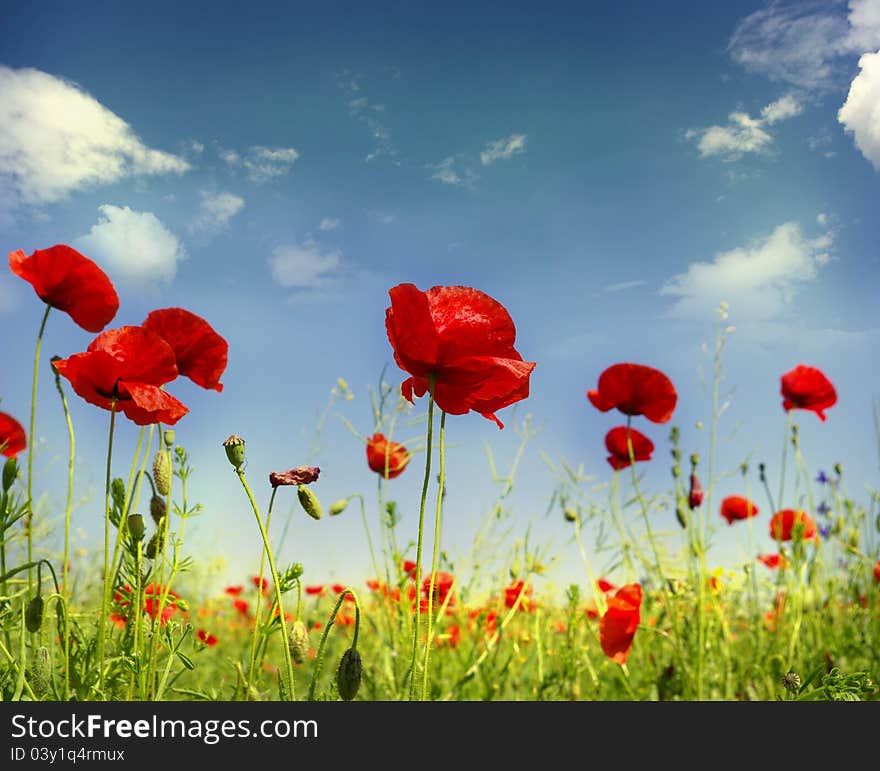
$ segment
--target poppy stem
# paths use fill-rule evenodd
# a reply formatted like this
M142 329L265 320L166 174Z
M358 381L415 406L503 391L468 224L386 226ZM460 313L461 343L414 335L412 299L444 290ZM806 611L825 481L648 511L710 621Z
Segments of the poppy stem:
M249 700L254 674L257 656L257 650L258 640L261 635L259 622L263 595L263 584L266 556L265 547L261 552L258 580L259 581L255 612L255 620L250 655L247 681L243 684L245 701ZM277 487L273 487L268 507L266 519L266 530L270 530L271 518ZM271 622L271 616L267 622Z
M328 621L324 626L317 651L308 694L307 701L314 701L315 688L322 668L325 644L330 628L334 625L337 614L346 595L351 595L355 603L355 629L351 648L356 648L359 629L360 615L360 606L358 598L353 590L346 588L339 595L335 605L329 616Z
M421 700L427 700L429 658L432 641L433 607L434 590L437 571L441 530L441 516L445 479L445 426L447 413L444 409L441 413L439 436L439 474L435 521L434 543L432 561L432 566L429 584L426 641L422 676L423 680Z
M422 488L419 513L416 565L416 594L414 604L414 625L410 671L410 679L409 700L415 700L416 680L416 665L420 627L421 605L419 593L421 578L424 520L427 492L430 480L433 437L434 395L436 376L432 373L429 379L429 397L426 460L425 474Z
M110 418L105 483L104 541L103 589L101 611L99 618L98 658L99 662L99 689L101 697L105 699L104 686L105 645L108 596L108 585L110 577L109 553L110 498L112 453L115 422L115 409L116 401L114 397L110 404Z
M787 455L787 450L790 434L791 436L792 416L791 410L786 413L786 422L784 434L784 438L781 456L780 471L780 478L778 500L780 509L783 505L785 486L785 478Z

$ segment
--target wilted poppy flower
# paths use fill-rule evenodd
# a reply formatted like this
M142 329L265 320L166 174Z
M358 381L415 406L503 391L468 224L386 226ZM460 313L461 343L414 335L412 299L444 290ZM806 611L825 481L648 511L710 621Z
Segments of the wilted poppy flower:
M613 428L606 434L605 441L606 448L610 454L607 458L608 463L617 471L631 465L627 433L629 433L629 440L632 444L633 456L637 462L650 460L654 447L653 442L646 436L635 429L623 426Z
M792 540L795 525L803 525L803 540L818 540L816 524L805 510L784 509L775 513L770 522L770 535L775 540L788 541Z
M529 393L529 378L536 363L525 362L514 347L516 332L514 322L502 304L480 290L463 286L435 286L424 292L407 283L395 286L389 291L391 306L386 309L386 330L398 366L412 376L401 383L401 393L410 402L428 392L431 376L435 378L434 399L439 408L450 414L464 414L472 410L504 427L495 415L497 411L527 397Z
M451 574L440 571L434 575L434 591L433 604L436 606L443 604L450 593L454 582L454 578ZM431 577L430 574L424 578L422 586L422 591L426 599L429 595ZM452 602L453 597L450 597L450 605Z
M117 409L138 425L146 425L160 422L171 426L188 412L188 407L159 387L177 378L178 372L173 351L163 339L154 333L137 326L125 326L100 333L89 345L86 352L72 355L66 359L53 360L55 369L70 381L75 392L90 403L109 410L114 401Z
M197 638L201 641L207 646L211 647L216 646L218 642L218 638L214 635L209 633L204 630L200 629L197 633Z
M784 399L783 406L786 412L795 409L803 409L815 412L822 421L826 421L825 410L835 405L837 401L837 396L834 386L830 381L819 369L801 364L781 376L781 393Z
M220 379L227 365L228 349L228 342L216 332L206 320L195 314L182 308L173 307L151 311L141 326L154 332L163 338L171 347L174 352L179 373L203 388L222 391L223 387Z
M587 391L587 397L596 408L604 412L616 408L625 415L643 415L654 423L663 423L671 420L677 401L677 393L670 379L659 370L643 365L631 363L619 363L611 366L602 372L599 378L597 388Z
M637 583L623 585L614 595L607 598L607 609L600 622L600 642L604 653L615 662L625 665L640 619L640 608L642 600L641 586Z
M774 554L758 554L757 559L770 569L777 569L781 567L786 567L788 563L784 556L778 553Z
M99 333L116 315L119 305L119 299L111 281L98 265L69 246L60 244L43 250L36 250L28 257L21 249L8 254L9 266L13 273L30 283L39 297L49 305L69 314L75 323L88 332Z
M689 508L693 510L700 506L704 496L704 492L699 479L696 473L691 473L690 478L690 483L688 499Z
M530 584L526 587L524 580L520 580L505 588L505 607L509 608L513 608L521 594L522 594L519 604L519 608L528 611L534 609L534 604L532 600L533 588Z
M386 479L391 479L400 475L406 467L411 457L411 453L401 444L389 440L381 433L376 433L366 442L366 453L368 465L371 470L382 475Z
M273 488L280 486L290 485L297 486L314 482L319 478L320 468L304 465L296 467L285 472L271 472L269 476L269 481Z
M14 457L26 448L27 444L25 431L21 424L13 417L4 412L0 412L0 452L7 457Z
M729 525L736 520L744 520L756 516L759 512L758 507L751 501L747 498L741 496L734 495L724 498L721 504L720 511L721 516L726 519Z

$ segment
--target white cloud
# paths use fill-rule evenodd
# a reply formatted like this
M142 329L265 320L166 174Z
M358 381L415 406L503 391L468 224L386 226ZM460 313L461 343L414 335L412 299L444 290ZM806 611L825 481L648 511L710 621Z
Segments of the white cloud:
M348 103L349 113L354 119L362 123L367 127L374 142L373 149L365 156L364 161L368 163L384 156L389 157L394 165L401 165L397 158L398 152L392 141L391 132L385 120L386 106L382 104L373 102L366 96L362 95L361 76L351 73L347 69L337 74L337 85L350 97Z
M647 283L643 280L633 280L606 285L601 291L608 293L613 293L623 291L641 286Z
M842 57L876 49L880 44L880 4L875 0L849 0L847 14L843 15L841 3L818 2L812 1L786 4L774 2L742 19L737 25L727 47L733 59L751 71L761 73L773 79L808 88L827 89L844 75Z
M866 53L859 60L860 73L853 79L846 101L838 112L838 119L848 132L853 134L856 146L870 163L880 172L880 50L876 53Z
M338 218L323 218L318 226L321 231L330 231L337 228L342 224Z
M90 232L74 241L74 246L83 253L102 265L113 278L137 284L168 283L175 277L178 262L187 258L187 253L177 237L167 229L153 213L134 211L128 207L101 205L99 209L101 216Z
M313 240L309 239L300 244L285 244L275 248L268 261L272 276L281 286L291 288L310 288L324 286L336 278L341 265L342 253L339 249L325 251Z
M761 153L771 146L773 137L766 127L800 114L803 108L799 100L792 94L787 94L763 107L760 118L754 118L741 111L731 112L728 126L713 126L703 129L690 129L684 134L687 140L697 140L697 146L701 157L719 156L728 161L736 160L746 153Z
M707 318L722 301L728 302L734 311L742 309L742 315L752 321L768 320L780 316L791 303L799 285L816 279L820 267L828 262L833 239L829 231L813 239L804 238L796 222L788 222L777 227L769 236L755 241L747 246L716 254L711 262L695 262L683 273L672 277L659 290L659 294L676 298L669 312L670 316Z
M205 233L215 233L228 227L230 219L244 207L246 201L239 196L228 192L218 193L210 193L206 191L200 191L201 201L198 215L191 226L191 231Z
M515 155L525 152L526 139L526 135L522 134L513 134L508 137L488 142L485 149L480 153L480 157L482 165L489 165L495 161L508 159Z
M16 70L0 64L0 198L8 205L39 205L60 201L75 190L114 183L127 177L186 172L191 166L183 158L145 146L127 123L74 83L39 70L28 68Z
M262 146L252 146L243 154L233 150L219 149L219 156L232 169L243 168L247 173L250 180L258 184L289 173L300 154L296 149L279 147L273 148Z

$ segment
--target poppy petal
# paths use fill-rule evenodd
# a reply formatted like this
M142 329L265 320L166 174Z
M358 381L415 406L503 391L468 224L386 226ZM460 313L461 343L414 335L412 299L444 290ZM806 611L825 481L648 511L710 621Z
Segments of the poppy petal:
M0 412L0 447L3 455L7 457L14 457L26 448L27 444L25 431L22 425L14 418L10 415L4 412Z
M161 422L168 425L175 425L189 410L186 406L173 396L160 388L149 384L120 382L120 391L130 396L130 400L120 400L117 405L127 417L138 425L147 425Z
M401 284L390 289L391 306L386 311L386 329L398 366L411 374L426 377L435 369L439 359L440 341L433 321L427 296L412 284Z
M628 415L643 415L652 422L663 423L671 419L677 403L677 393L672 383L666 375L657 369L639 364L625 362L613 365L604 370L599 377L597 389L587 391L587 397L596 408L604 412L616 407L622 413Z
M600 642L604 653L618 664L625 664L640 620L640 607L642 599L642 591L639 584L629 584L619 588L615 594L607 599L607 609L600 622Z

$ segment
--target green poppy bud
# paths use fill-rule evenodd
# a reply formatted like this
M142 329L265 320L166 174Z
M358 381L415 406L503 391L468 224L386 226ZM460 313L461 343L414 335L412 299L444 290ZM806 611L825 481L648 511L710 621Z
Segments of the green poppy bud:
M232 434L223 442L228 460L236 469L240 469L245 461L245 439Z
M322 516L322 508L319 500L313 491L307 486L303 485L299 485L297 489L298 498L303 508L309 516L316 520L320 520Z
M151 516L158 527L166 515L167 511L167 504L165 499L157 495L152 495L150 503L150 510Z
M143 516L139 514L133 514L128 516L128 528L131 535L134 539L138 541L142 539L145 533L145 525Z
M676 518L679 524L682 529L687 529L688 522L687 521L687 515L682 504L680 502L676 508Z
M31 670L30 684L35 696L42 697L49 693L51 685L52 665L51 657L49 651L44 645L35 650Z
M166 496L170 493L172 474L172 468L170 458L165 451L160 450L155 454L153 465L153 478L157 493L162 496Z
M157 555L161 550L161 542L160 533L156 532L150 539L145 550L145 555L150 559L155 559Z
M44 602L41 596L38 595L31 599L26 608L25 617L25 624L28 631L32 633L37 633L41 627L43 618Z
M362 674L362 663L360 655L356 649L352 647L345 651L339 665L337 673L337 689L341 698L346 701L352 701L356 696L360 685Z
M578 514L577 510L572 507L566 507L563 512L565 520L569 522L574 523L578 521Z
M173 446L175 438L175 431L172 429L165 429L163 433L163 440L166 448L169 449Z
M336 501L331 505L328 511L330 516L335 516L343 512L347 507L349 500L348 498L344 498Z
M123 511L125 504L125 482L120 478L114 478L111 483L111 495L114 506L119 512Z
M10 457L5 462L2 473L2 488L4 493L8 492L14 483L18 475L18 465L16 457Z
M290 653L292 658L296 663L301 664L306 660L310 647L308 632L306 625L300 620L296 620L292 626L290 631L288 640Z

